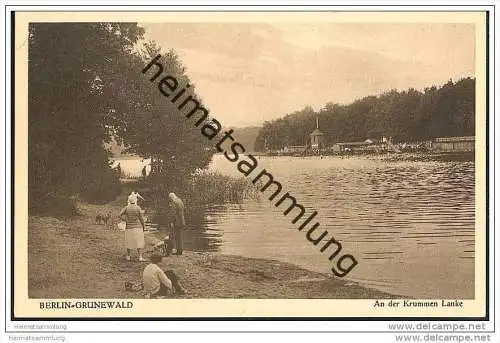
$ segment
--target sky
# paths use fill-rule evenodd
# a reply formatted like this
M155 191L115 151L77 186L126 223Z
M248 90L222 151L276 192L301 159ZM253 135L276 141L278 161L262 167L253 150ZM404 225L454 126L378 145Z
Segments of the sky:
M463 77L474 76L474 25L468 24L352 23L142 23L146 31L146 39L155 40L164 50L173 49L178 53L199 96L210 111L211 115L224 125L240 127L261 124L309 106L319 111L327 102L346 104L368 95L377 95L392 89L405 90L412 87L421 90L427 86L444 84L450 79L455 81Z

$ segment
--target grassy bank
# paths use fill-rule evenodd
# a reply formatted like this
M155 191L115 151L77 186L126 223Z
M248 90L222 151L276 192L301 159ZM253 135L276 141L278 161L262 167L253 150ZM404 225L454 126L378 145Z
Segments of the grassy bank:
M117 230L115 222L109 226L94 224L95 214L100 211L111 211L116 221L116 216L125 201L124 197L105 205L92 205L84 203L78 203L79 216L61 218L33 216L29 218L28 249L29 298L143 298L142 292L130 292L125 290L124 281L138 281L146 264L134 261L130 262L124 259L123 232ZM360 286L355 283L339 280L286 263L272 260L254 259L216 254L209 254L186 251L184 256L165 257L162 262L162 267L175 270L187 292L184 298L340 298L344 299L367 298L391 298L396 296Z

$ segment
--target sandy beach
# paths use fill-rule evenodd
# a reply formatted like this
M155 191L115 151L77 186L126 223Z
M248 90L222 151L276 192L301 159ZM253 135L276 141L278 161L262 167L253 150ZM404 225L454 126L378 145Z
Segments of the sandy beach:
M125 281L140 282L142 272L147 263L135 261L126 261L123 245L123 233L116 228L117 216L123 199L119 199L105 205L94 205L78 202L79 216L62 218L33 216L29 218L29 236L28 240L29 264L29 298L144 298L143 292L126 291L124 285ZM328 275L310 271L291 264L273 260L257 259L218 254L185 251L182 256L172 256L163 258L161 267L165 269L174 269L187 293L182 298L328 298L349 299L400 298L398 296L365 287L356 283L334 278ZM95 215L100 211L110 211L113 215L113 222L107 226L103 224L95 224Z

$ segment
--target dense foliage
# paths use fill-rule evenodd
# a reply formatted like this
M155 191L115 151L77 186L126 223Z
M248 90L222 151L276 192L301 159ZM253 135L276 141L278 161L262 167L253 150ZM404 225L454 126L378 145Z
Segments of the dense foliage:
M124 125L118 125L117 135L127 147L126 151L131 152L146 158L152 158L154 162L150 177L151 182L170 188L183 182L196 170L208 166L214 151L209 140L201 134L200 127L195 126L196 120L185 117L183 113L173 106L169 99L162 95L158 89L158 79L154 82L150 82L150 77L155 73L156 69L145 75L140 72L146 64L159 54L163 55L161 61L164 69L163 75L172 75L179 81L179 89L190 83L190 89L184 94L191 94L201 102L201 98L195 94L195 87L188 77L176 53L172 50L165 53L154 43L149 42L144 45L139 58L137 58L130 79L125 95L123 99L128 101L128 106L120 118Z
M320 128L324 135L325 142L328 146L338 142L363 141L367 139L379 139L384 136L391 137L396 142L418 141L441 137L474 135L475 129L475 79L467 78L454 83L450 81L439 88L434 86L427 88L422 92L412 89L400 92L393 90L378 96L367 96L348 105L342 105L329 103L317 113L310 107L270 122L266 122L260 132L256 142L256 150L279 149L285 146L302 145L308 145L310 138L310 134L316 126L316 117L319 118Z
M115 197L120 191L118 174L110 168L109 155L103 144L113 137L128 147L130 151L144 157L153 157L166 168L158 168L156 176L159 182L176 179L176 175L192 173L195 169L208 165L212 153L206 149L207 141L194 126L168 105L169 100L158 92L157 84L152 83L140 72L151 58L161 50L153 43L143 41L144 30L135 23L41 23L30 25L29 30L28 102L29 140L29 212L54 211L77 194L90 201L106 201ZM162 53L166 71L186 81L185 71L174 52Z

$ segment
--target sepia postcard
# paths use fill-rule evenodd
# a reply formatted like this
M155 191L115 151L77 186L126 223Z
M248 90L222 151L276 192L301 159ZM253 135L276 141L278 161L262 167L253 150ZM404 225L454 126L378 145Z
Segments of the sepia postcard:
M12 238L13 318L87 319L202 318L332 319L345 318L487 318L488 279L487 166L487 44L488 12L295 11L232 11L120 11L18 11L12 14L13 86L12 128L14 191Z

